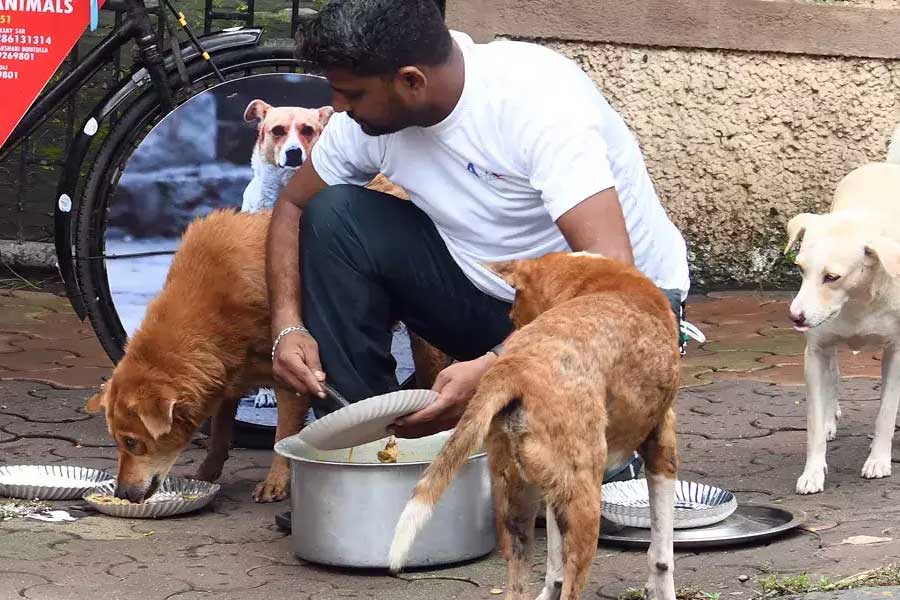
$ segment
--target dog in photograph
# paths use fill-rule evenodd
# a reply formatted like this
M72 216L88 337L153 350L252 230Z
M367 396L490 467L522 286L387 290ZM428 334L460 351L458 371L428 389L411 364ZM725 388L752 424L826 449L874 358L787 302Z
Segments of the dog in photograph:
M254 99L247 106L243 115L245 122L257 122L257 138L251 155L252 179L244 190L241 210L246 213L272 209L282 191L299 167L310 158L312 149L322 133L334 111L332 107L326 106L315 109L293 106L273 106L261 99ZM383 174L378 174L366 187L408 200L405 190L389 181ZM252 393L255 408L277 406L276 396L272 388L263 388ZM432 348L417 338L410 342L418 347L419 352L431 352ZM436 365L450 363L440 355L436 353L432 361Z
M834 439L841 412L838 400L839 368L837 350L844 344L853 350L883 348L881 401L869 454L860 473L864 478L881 478L891 475L891 451L900 394L900 255L900 127L892 135L886 162L869 163L852 170L837 184L829 212L824 214L803 213L795 216L787 224L788 242L784 252L790 251L802 235L802 241L795 261L802 275L802 284L790 306L790 316L796 329L804 333L806 340L804 368L807 391L807 451L805 467L795 486L798 494L822 492L827 471L826 442Z
M636 268L589 253L552 253L540 258L487 265L517 290L511 313L516 328L497 362L486 372L451 437L419 481L397 524L390 552L391 571L397 573L403 566L416 536L430 518L438 500L470 456L485 444L488 453L502 550L508 561L508 600L528 599L535 520L541 501L546 503L548 554L545 584L539 600L580 598L597 548L601 511L601 483L605 471L628 460L636 448L646 461L652 520L647 590L650 598L674 600L673 520L677 451L673 404L679 384L679 353L676 321L665 295Z

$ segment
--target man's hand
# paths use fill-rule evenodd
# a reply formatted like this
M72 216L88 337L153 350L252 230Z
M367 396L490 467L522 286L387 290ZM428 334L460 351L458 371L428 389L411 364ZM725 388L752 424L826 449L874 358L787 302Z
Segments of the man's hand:
M419 438L453 428L458 422L465 409L468 402L474 394L481 378L496 359L495 354L489 353L477 359L452 364L439 373L432 389L440 394L438 399L426 408L401 418L395 422L393 431L396 436L402 438Z
M320 363L317 343L311 335L304 331L295 331L282 336L275 351L273 363L273 375L277 381L301 394L311 393L325 398L325 393L321 383L326 379Z

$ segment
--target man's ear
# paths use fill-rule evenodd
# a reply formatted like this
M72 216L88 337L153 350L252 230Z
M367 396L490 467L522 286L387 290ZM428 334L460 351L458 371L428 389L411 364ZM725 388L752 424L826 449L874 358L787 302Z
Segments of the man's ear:
M172 430L174 408L176 403L174 399L162 400L144 408L138 414L144 425L147 430L155 440Z
M820 217L820 215L809 213L802 213L795 216L789 220L786 227L788 236L788 240L783 252L785 255L789 252L799 238L814 221Z
M91 396L87 401L85 405L85 410L89 413L97 413L104 409L107 401L105 389L101 389L101 391Z
M865 245L865 255L877 258L887 273L892 277L897 277L900 273L900 244L893 240L884 236L880 236Z
M484 267L496 274L509 284L511 287L516 288L521 280L519 268L520 260L509 260L487 263L482 263Z
M267 112L271 107L268 103L260 99L254 99L247 106L244 113L244 120L248 122L264 119Z

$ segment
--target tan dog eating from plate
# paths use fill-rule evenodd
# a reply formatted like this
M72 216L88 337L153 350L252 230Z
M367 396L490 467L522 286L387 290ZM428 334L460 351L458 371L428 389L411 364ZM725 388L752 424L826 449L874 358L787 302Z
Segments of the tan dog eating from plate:
M548 562L544 588L538 600L577 599L584 589L599 535L602 478L606 469L625 460L638 448L646 462L652 523L647 590L650 598L674 600L673 519L677 453L673 403L678 389L679 373L676 321L664 294L636 268L595 255L554 253L540 258L487 265L517 290L511 314L517 330L507 341L501 356L483 378L450 439L424 474L398 522L390 552L392 571L400 571L417 534L431 516L435 504L469 456L485 442L490 464L502 546L509 558L509 600L528 599L535 517L542 500L547 504Z

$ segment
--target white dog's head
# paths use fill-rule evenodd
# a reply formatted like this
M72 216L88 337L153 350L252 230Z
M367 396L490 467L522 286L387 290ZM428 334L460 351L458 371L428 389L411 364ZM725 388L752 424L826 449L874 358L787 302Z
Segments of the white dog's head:
M804 237L795 261L802 274L802 286L790 305L791 318L797 330L806 331L824 323L839 313L849 299L869 297L873 291L872 282L878 274L886 274L890 277L900 276L900 244L882 234L879 225L871 223L871 217L843 212L820 215L805 213L793 217L787 224L788 242L784 252L789 251L799 237Z
M325 126L333 113L332 107L328 106L317 109L284 106L274 107L262 100L256 98L245 108L244 118L246 122L258 121L258 131L257 148L263 161L281 168L297 168L309 158L309 153L321 134Z

